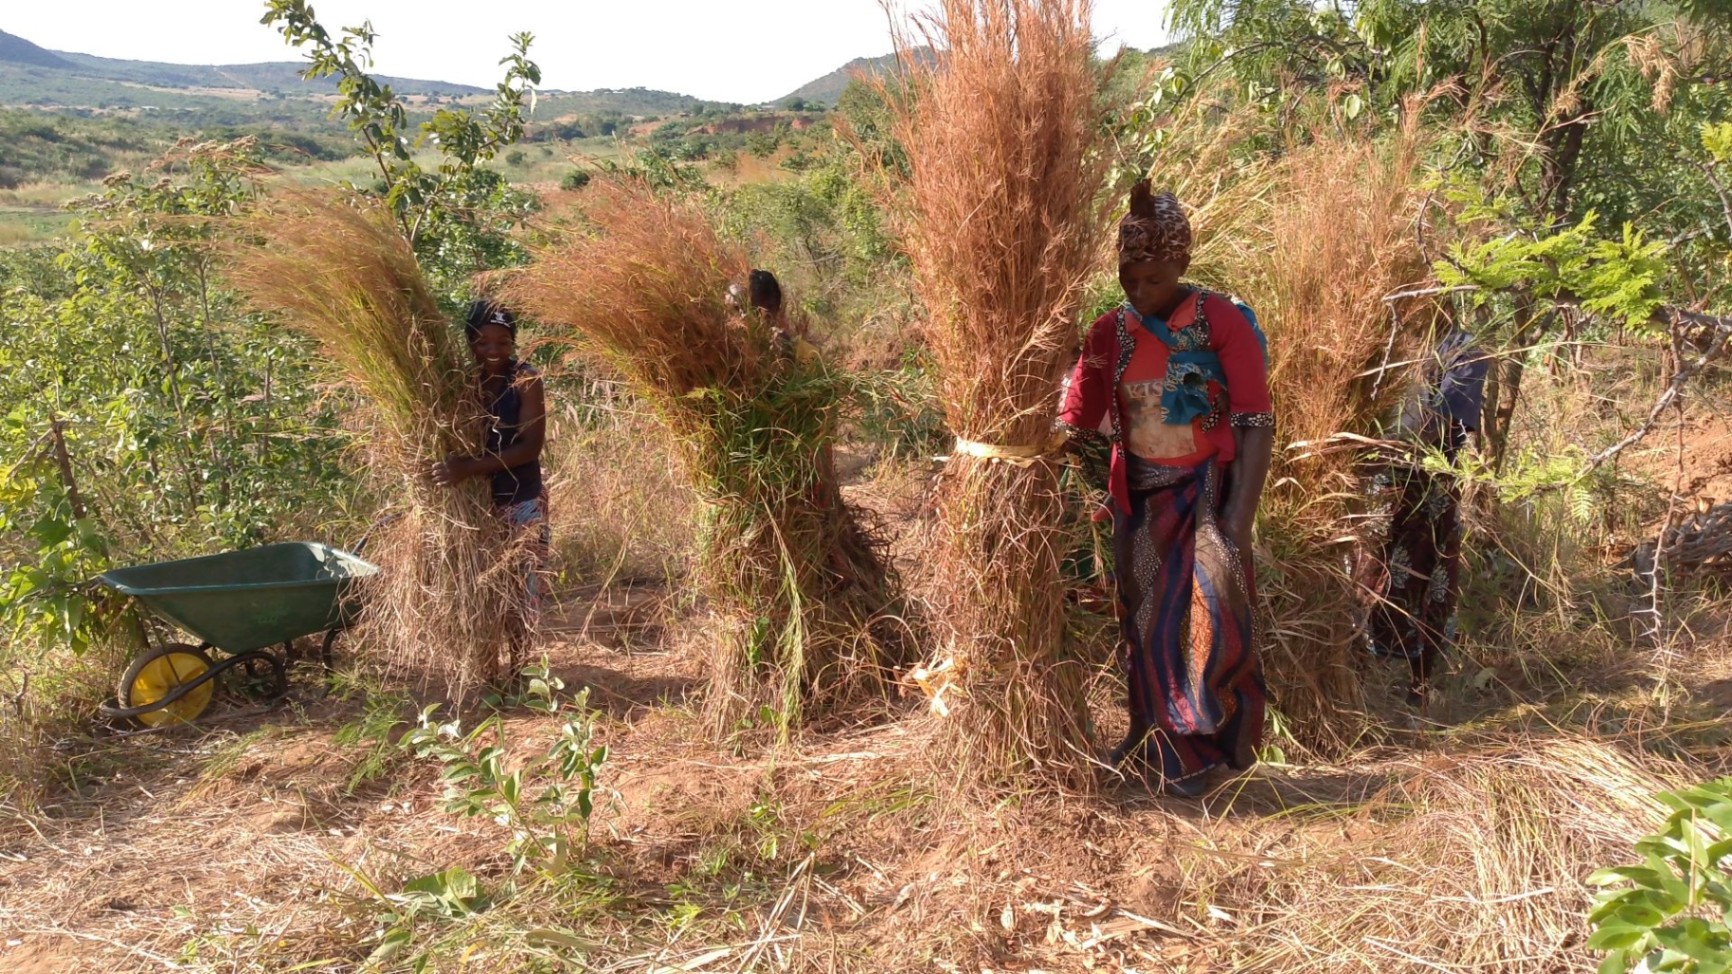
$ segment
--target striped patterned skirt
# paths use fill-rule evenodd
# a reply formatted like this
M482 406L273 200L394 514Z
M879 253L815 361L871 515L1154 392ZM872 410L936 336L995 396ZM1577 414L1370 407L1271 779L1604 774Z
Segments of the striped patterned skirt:
M1242 769L1254 763L1263 730L1267 694L1254 644L1254 573L1219 527L1223 468L1212 459L1196 467L1169 467L1132 460L1130 465L1131 513L1115 512L1114 549L1122 650L1133 726L1150 728L1147 756L1151 767L1169 781L1185 781L1223 764Z

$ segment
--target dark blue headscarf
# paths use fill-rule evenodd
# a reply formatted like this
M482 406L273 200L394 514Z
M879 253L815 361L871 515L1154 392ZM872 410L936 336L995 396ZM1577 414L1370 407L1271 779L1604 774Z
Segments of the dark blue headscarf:
M467 341L472 344L477 340L483 327L487 325L497 325L505 327L515 336L516 330L516 319L512 312L492 300L482 299L471 302L465 321L465 333Z

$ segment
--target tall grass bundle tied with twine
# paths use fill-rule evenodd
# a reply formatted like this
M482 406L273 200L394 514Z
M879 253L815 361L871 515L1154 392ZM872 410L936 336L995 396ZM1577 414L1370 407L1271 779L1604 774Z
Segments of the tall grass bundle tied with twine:
M926 684L945 720L943 758L976 781L1005 782L1036 771L1079 785L1089 780L1082 666L1063 657L1064 601L1060 583L1064 508L1055 465L1047 458L1063 374L1071 363L1083 288L1100 253L1105 155L1090 152L1100 115L1087 0L943 0L934 16L899 38L903 83L884 92L895 114L894 130L909 159L903 238L923 303L947 421L959 441L939 483L934 565L942 643ZM942 52L937 59L921 57L916 42Z
M1338 434L1371 435L1404 392L1404 370L1384 367L1412 359L1433 323L1433 307L1417 301L1390 308L1384 298L1426 278L1426 263L1414 232L1420 206L1420 135L1413 127L1377 142L1363 136L1328 134L1277 159L1227 166L1233 151L1220 142L1244 135L1244 127L1200 117L1175 119L1172 144L1155 165L1154 178L1178 187L1200 231L1191 275L1206 285L1243 296L1255 309L1269 337L1271 391L1278 417L1280 441L1258 520L1260 646L1274 703L1300 742L1323 754L1338 753L1362 738L1371 726L1363 701L1363 654L1351 606L1359 602L1359 591L1347 566L1361 495L1354 466L1359 450ZM1215 158L1223 164L1199 173L1198 158Z
M293 194L256 218L257 246L237 246L233 282L258 308L276 312L318 342L325 358L357 396L360 456L374 492L399 508L369 537L367 555L382 566L381 577L367 588L357 644L389 673L408 675L462 699L470 690L508 676L512 644L524 617L523 568L481 480L448 489L428 482L428 465L452 452L474 454L481 448L482 415L467 348L431 295L410 247L383 210Z
M618 372L657 415L691 484L704 503L699 569L708 597L726 625L713 657L707 710L717 732L727 732L770 708L782 733L806 716L855 711L856 705L882 700L901 646L885 616L897 598L897 586L876 542L844 502L829 462L845 380L816 363L800 364L781 346L768 320L729 301L729 286L745 281L749 269L742 251L724 242L696 203L658 194L635 180L609 180L587 190L589 231L549 250L506 284L505 296L548 325L555 338Z

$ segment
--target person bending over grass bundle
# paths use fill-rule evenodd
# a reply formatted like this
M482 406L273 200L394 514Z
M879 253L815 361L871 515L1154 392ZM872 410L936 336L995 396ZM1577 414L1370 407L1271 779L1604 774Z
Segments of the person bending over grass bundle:
M536 369L516 357L516 318L510 311L484 299L470 305L464 330L477 367L481 401L488 413L484 453L478 456L450 455L432 467L433 480L449 487L475 477L491 477L491 495L496 513L511 526L514 537L524 538L524 596L522 624L513 636L512 671L527 663L528 638L540 613L542 597L540 570L552 544L540 458L544 443L546 407L543 381Z
M753 269L748 277L748 293L750 305L765 315L773 329L779 346L784 356L803 366L812 364L817 358L817 350L807 339L804 321L796 322L791 319L786 309L782 289L776 276L768 270Z
M1150 783L1171 794L1195 797L1206 791L1208 774L1222 764L1241 769L1253 764L1264 727L1265 687L1254 640L1251 532L1273 451L1273 417L1264 355L1256 326L1228 298L1180 283L1190 264L1192 230L1179 202L1170 193L1152 194L1146 180L1132 190L1130 211L1119 227L1119 277L1128 301L1094 322L1066 390L1059 425L1075 444L1108 437L1112 450L1109 478L1115 581L1131 730L1110 759L1152 776Z

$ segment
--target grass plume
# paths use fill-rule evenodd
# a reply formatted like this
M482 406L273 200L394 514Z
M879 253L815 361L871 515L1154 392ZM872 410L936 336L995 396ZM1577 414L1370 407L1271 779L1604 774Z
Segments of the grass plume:
M946 0L898 39L903 77L882 91L894 114L893 134L908 154L902 237L929 320L927 331L948 426L959 438L1003 448L1047 445L1062 377L1070 362L1083 288L1100 254L1105 157L1092 149L1100 112L1086 0ZM1064 601L1059 580L1064 504L1052 462L1018 465L957 454L940 478L934 560L943 641L938 651L956 693L943 748L945 767L970 769L975 780L1004 781L1037 771L1079 784L1089 780L1082 667L1063 654ZM919 56L923 46L944 52L936 59Z

